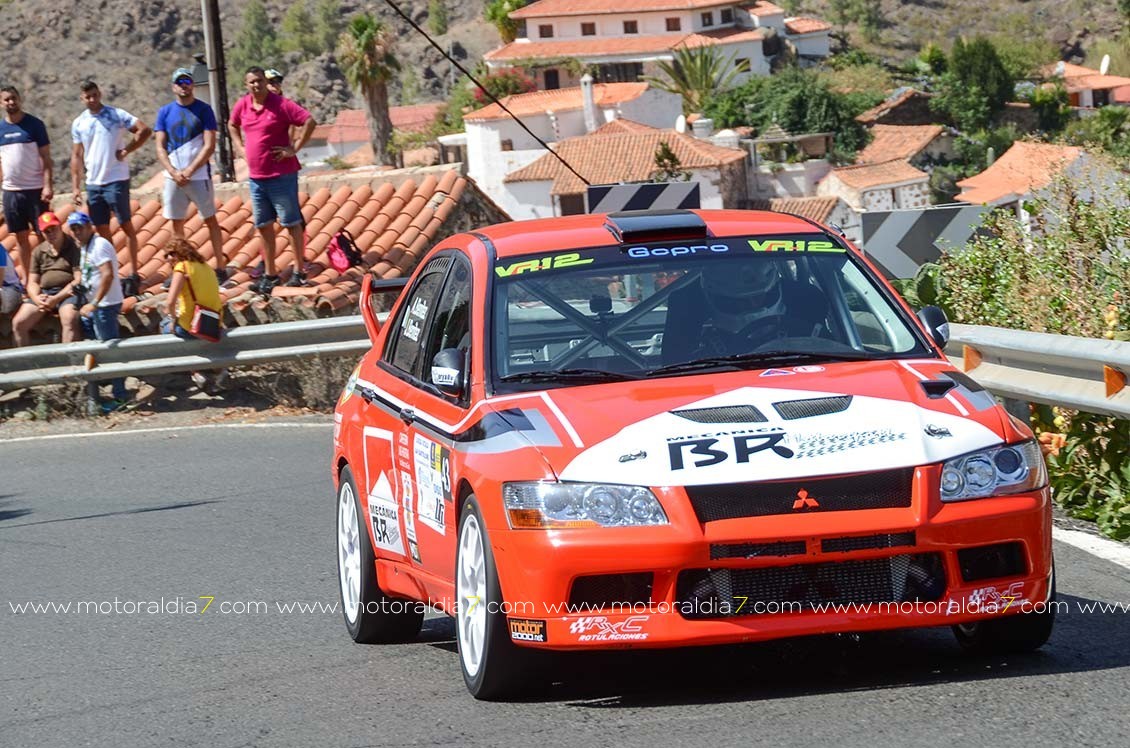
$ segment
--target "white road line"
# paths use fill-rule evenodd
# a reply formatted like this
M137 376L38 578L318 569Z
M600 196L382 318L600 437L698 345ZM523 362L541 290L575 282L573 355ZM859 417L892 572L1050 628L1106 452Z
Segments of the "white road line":
M110 437L139 434L143 434L211 429L244 429L293 428L329 428L333 426L332 421L321 423L293 422L259 423L235 423L227 424L223 423L141 429L97 431L22 437L0 439L0 447L9 444L21 442L58 440L65 439Z
M1053 528L1053 539L1073 546L1090 554L1130 570L1130 546L1108 539L1077 530L1064 529L1058 528Z

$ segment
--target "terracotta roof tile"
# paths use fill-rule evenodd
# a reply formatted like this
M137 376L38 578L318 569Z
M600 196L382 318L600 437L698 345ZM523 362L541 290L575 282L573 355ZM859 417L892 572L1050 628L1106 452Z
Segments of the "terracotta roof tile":
M671 130L656 130L649 132L610 134L595 133L559 141L556 151L592 184L647 181L655 171L654 153L661 142L666 142L678 158L684 169L716 167L742 160L747 156L745 151L717 146ZM576 194L585 192L585 185L551 154L546 154L534 162L508 175L504 182L533 181L553 181L552 194Z
M904 104L917 96L929 97L930 94L910 88L905 88L896 95L890 97L874 107L856 116L856 121L866 124L877 121L892 110Z
M870 129L874 139L858 154L857 163L868 164L880 163L896 159L908 160L918 154L943 133L944 128L939 125L904 126L894 125L875 125Z
M618 0L614 3L607 0L539 0L509 14L514 19L540 18L558 16L612 14L647 11L686 10L732 5L729 0Z
M837 168L832 170L831 174L835 175L842 183L854 189L865 190L884 186L924 180L928 180L928 175L905 161L897 159L881 163L856 165Z
M542 114L549 111L558 112L583 109L582 89L578 86L551 90L543 90L507 96L500 101L518 117ZM624 82L620 83L598 83L593 85L593 99L597 107L609 107L638 98L649 88L649 84L642 82ZM478 110L464 115L464 121L474 122L509 118L506 112L497 104L492 103Z
M797 17L786 19L785 24L786 31L791 35L800 35L827 31L833 28L831 24L821 19L810 17Z
M356 303L365 269L353 268L341 275L330 267L326 253L332 234L344 226L350 230L371 269L383 277L396 277L409 273L456 212L468 181L457 172L449 169L437 175L409 176L397 186L384 181L373 185L320 187L299 195L307 222L307 256L311 261L310 286L303 288L276 288L272 295L282 303L299 304L321 315L349 309ZM172 236L171 223L162 217L159 200L149 200L135 207L132 223L138 231L143 294L128 299L121 318L128 333L156 332L165 291L160 286L170 270L161 253L164 243ZM236 265L249 268L258 264L262 243L251 219L250 201L238 195L226 198L217 210L224 236L224 252ZM276 320L278 314L258 313L267 306L247 288L251 280L246 269L238 271L234 278L238 285L220 292L231 311L249 322ZM185 232L211 263L212 249L206 228L192 206L185 225ZM277 230L276 259L286 281L293 253L288 231ZM122 231L116 227L114 237L121 263L129 262ZM15 239L0 222L0 242L11 251L15 246ZM55 207L62 216L72 209L70 204ZM398 248L392 262L386 262L393 246Z
M312 135L312 139L323 139L332 143L357 142L367 141L369 137L366 116L363 109L345 109L338 112L334 122L318 125ZM394 129L409 133L425 132L434 124L445 104L441 102L430 102L421 104L389 107L389 115Z
M960 201L976 204L986 204L1014 196L1021 196L1047 185L1068 166L1082 156L1083 148L1022 141L1017 141L991 165L982 172L956 183L964 191L955 197Z
M1130 85L1130 78L1102 74L1097 70L1065 62L1062 76L1056 74L1058 62L1041 67L1040 72L1045 79L1052 81L1059 79L1063 81L1064 86L1069 93L1073 93L1086 90L1109 90Z
M759 0L746 7L748 11L752 16L763 17L773 15L783 15L785 12L783 8L765 0Z
M484 59L492 61L515 60L533 58L579 57L585 58L594 57L661 53L683 46L691 47L735 43L766 38L766 29L752 29L729 28L707 33L675 34L644 36L627 36L555 40L515 41L484 54Z
M840 199L834 196L827 197L811 197L777 198L753 201L752 208L758 210L769 210L773 212L795 214L822 223L827 223Z
M635 121L622 118L616 118L602 125L592 132L591 135L600 135L653 132L659 129Z

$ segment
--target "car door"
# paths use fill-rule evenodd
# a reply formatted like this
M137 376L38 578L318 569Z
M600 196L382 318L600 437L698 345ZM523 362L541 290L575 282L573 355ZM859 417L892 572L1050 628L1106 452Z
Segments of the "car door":
M417 369L422 352L422 335L432 307L431 301L440 291L451 262L449 257L430 261L422 270L398 308L379 358L367 359L362 365L359 380L371 383L374 389L358 388L367 405L362 432L362 457L365 467L365 488L374 548L380 556L418 564L420 556L416 541L413 482L409 479L413 469L411 441L402 418L414 406L407 400L413 392L407 381Z

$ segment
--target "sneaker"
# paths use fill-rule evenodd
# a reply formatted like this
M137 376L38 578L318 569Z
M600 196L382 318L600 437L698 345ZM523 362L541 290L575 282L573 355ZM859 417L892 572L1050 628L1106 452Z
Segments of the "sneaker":
M120 279L123 296L137 296L140 292L140 284L141 280L139 275L135 273Z
M263 275L260 279L255 290L260 294L266 296L270 296L274 288L279 285L279 277L276 275Z
M207 376L201 372L191 372L190 378L197 388L204 391L208 383Z
M102 414L107 415L119 410L123 408L129 404L129 400L124 398L115 398L101 403L101 410Z
M261 260L254 268L249 271L249 277L253 279L258 279L262 277L265 273L265 263Z
M307 284L307 277L305 272L299 271L293 273L286 283L284 285L287 287L305 287Z

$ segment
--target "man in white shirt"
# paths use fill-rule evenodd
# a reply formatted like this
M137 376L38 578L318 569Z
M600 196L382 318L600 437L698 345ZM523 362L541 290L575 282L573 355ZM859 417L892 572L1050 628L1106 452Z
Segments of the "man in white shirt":
M123 296L119 281L117 256L110 242L98 235L90 215L82 212L72 212L67 219L68 227L80 248L80 268L84 298L79 313L85 337L102 341L120 338L118 317L122 306ZM103 412L110 412L124 405L129 399L122 377L111 381L114 401L100 404ZM91 381L88 386L88 394L93 402L99 402L99 384Z
M99 234L108 240L112 238L109 227L111 212L116 215L127 237L131 266L131 273L123 279L125 294L134 295L140 292L137 236L131 221L130 200L130 170L125 158L145 143L152 131L145 123L124 110L102 104L100 90L94 82L88 80L81 84L82 99L87 109L75 119L72 125L72 151L71 168L75 207L83 204L82 178L85 173L87 210ZM124 141L127 131L135 136L129 144Z
M10 86L0 87L0 104L4 111L4 118L0 122L0 169L2 173L3 206L4 218L10 232L16 235L20 264L19 272L23 283L27 283L32 253L29 232L35 229L37 219L50 203L53 196L53 168L50 153L49 136L42 120L22 110L22 102L18 90Z

